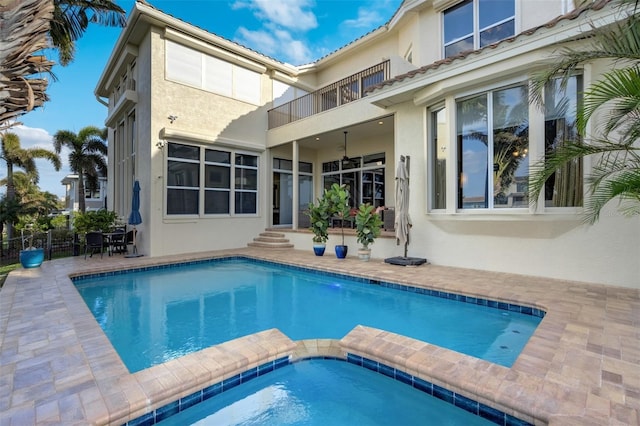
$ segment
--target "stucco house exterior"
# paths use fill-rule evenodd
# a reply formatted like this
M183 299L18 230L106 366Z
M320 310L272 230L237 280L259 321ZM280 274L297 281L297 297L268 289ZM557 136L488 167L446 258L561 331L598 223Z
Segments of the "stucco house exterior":
M65 187L64 210L70 212L79 211L79 204L80 196L85 196L85 205L86 211L94 211L106 208L107 206L107 177L98 177L98 188L93 191L89 189L85 182L85 194L81 195L79 192L79 178L77 174L68 174L61 180L61 184Z
M523 274L640 288L640 218L624 218L613 205L607 206L598 223L585 226L580 215L585 194L584 178L592 167L588 160L557 172L536 206L527 199L527 184L531 166L552 145L574 136L576 107L582 90L611 65L603 62L585 64L565 88L549 86L543 109L527 101L530 74L543 69L562 43L579 44L592 25L601 26L622 18L622 12L606 1L594 2L588 8L575 9L572 0L517 0L501 2L502 8L485 11L477 0L405 0L385 25L310 64L295 66L283 63L175 18L144 2L137 2L95 88L97 98L108 105L109 151L108 208L127 218L130 209L133 182L139 180L143 223L138 226L138 249L148 257L244 246L266 228L278 227L298 249L311 250L311 234L296 231L303 222L301 212L333 182L349 183L353 206L367 201L377 206L394 207L394 175L400 155L410 158L410 212L412 223L409 255L427 258L434 264ZM372 256L381 258L403 254L393 238L376 240ZM356 252L355 236L348 236L347 243Z

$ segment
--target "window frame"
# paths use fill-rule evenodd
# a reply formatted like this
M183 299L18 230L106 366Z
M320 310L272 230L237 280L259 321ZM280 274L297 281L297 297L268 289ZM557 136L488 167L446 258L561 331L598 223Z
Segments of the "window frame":
M481 211L494 213L503 211L512 212L524 211L529 212L529 201L524 205L516 207L509 207L509 205L496 204L495 198L493 194L495 185L495 154L496 142L495 138L494 99L497 93L519 88L526 88L528 93L529 82L525 79L509 84L505 83L496 87L487 88L466 96L455 97L455 108L453 112L456 131L455 136L456 154L455 163L457 180L455 186L457 195L455 206L456 212ZM462 186L463 177L462 162L464 154L461 150L459 139L459 126L458 107L461 102L484 97L486 102L487 114L485 123L487 135L486 158L485 194L484 207L463 207L462 198ZM527 154L529 158L525 160L529 168L530 157L528 152L530 143L529 127L532 121L530 114L531 110L527 95L527 145ZM530 177L529 169L526 176L528 181ZM489 167L493 164L493 173ZM514 183L516 177L514 172Z
M485 45L481 45L481 35L491 28L495 28L508 22L513 20L513 34L499 40L503 40L518 33L517 22L518 10L518 2L513 0L513 15L509 16L484 27L480 28L480 0L464 0L450 7L441 12L441 27L442 45L441 49L442 58L453 57L465 50L457 51L453 54L447 55L447 48L471 37L473 46L471 50L476 50L496 42L488 43ZM445 17L447 13L457 8L461 7L466 3L471 4L472 10L472 29L464 35L453 39L449 41L446 40L445 33L446 29L445 24Z
M426 179L431 182L425 190L426 201L425 206L427 214L442 219L462 220L466 217L473 216L499 217L506 220L529 220L534 215L540 214L553 215L577 215L583 210L584 200L582 205L553 206L545 202L546 193L542 192L536 204L531 204L532 200L518 207L470 208L460 208L458 192L460 188L460 169L458 163L461 153L457 141L458 127L457 106L459 102L492 92L499 92L508 88L529 86L530 82L528 76L521 75L501 82L451 94L425 107L424 121L426 130L425 147L428 164ZM435 148L433 134L434 119L433 114L443 108L447 110L446 120L449 133L449 140L446 173L446 209L433 209L433 157ZM532 170L531 166L545 157L547 138L546 108L528 102L529 139L528 143L529 169L527 183L531 181ZM577 93L571 93L575 98L576 110L582 101L580 91L587 84L588 76L583 69L573 74L578 77ZM588 174L588 162L581 165L581 184L570 191L582 192L583 200L586 199L585 190L585 178ZM513 188L521 188L525 184L514 179ZM493 133L493 125L488 130Z
M198 173L199 179L198 186L192 186L186 187L182 186L168 185L168 179L165 179L163 194L164 202L163 216L168 219L197 218L259 217L260 213L261 179L261 156L258 152L222 147L215 147L208 145L191 144L176 140L167 142L166 147L168 153L170 144L178 144L198 148L199 156L198 160L173 157L166 155L164 163L165 177L169 175L169 161L198 164ZM168 189L198 191L198 203L197 212L184 214L168 213ZM229 167L229 180L228 188L208 187L205 174L207 167L211 165ZM205 196L208 191L228 192L228 211L221 213L206 213ZM237 209L235 201L237 193L255 193L255 212L247 213L236 213ZM236 169L256 170L256 182L255 189L238 188L236 184ZM229 164L206 159L206 150L224 152L229 154ZM236 157L240 155L254 157L256 166L236 164Z

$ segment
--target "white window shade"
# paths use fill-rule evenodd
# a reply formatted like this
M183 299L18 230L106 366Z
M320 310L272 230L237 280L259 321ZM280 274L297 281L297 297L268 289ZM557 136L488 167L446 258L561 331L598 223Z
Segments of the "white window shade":
M233 76L234 98L258 105L260 102L261 95L260 90L260 74L254 72L234 65Z
M198 87L202 86L202 54L186 47L170 41L166 42L166 77L168 79Z
M203 88L209 91L231 97L233 94L232 87L233 77L233 65L217 58L205 55L204 64L204 75Z

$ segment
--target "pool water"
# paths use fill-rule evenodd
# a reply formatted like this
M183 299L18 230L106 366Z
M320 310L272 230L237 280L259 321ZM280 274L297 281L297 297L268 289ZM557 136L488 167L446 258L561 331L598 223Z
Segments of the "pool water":
M341 339L358 324L394 332L506 366L513 363L540 321L539 317L501 309L389 288L357 280L251 260L233 259L205 262L75 279L76 287L129 370L134 372L210 346L268 329L277 328L293 340L329 338Z
M312 359L294 363L258 377L195 405L156 424L159 425L270 425L331 425L335 426L398 425L465 425L470 426L495 425L490 421L386 376L343 361Z

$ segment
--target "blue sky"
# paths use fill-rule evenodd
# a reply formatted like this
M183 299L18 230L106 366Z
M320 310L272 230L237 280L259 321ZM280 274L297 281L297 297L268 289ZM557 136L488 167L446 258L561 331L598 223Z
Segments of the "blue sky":
M400 0L149 0L150 4L166 13L276 59L296 65L312 62L356 39L387 22L400 5ZM121 30L95 26L90 27L82 39L77 42L75 60L66 67L55 66L53 71L58 81L51 82L47 92L51 100L42 107L23 115L19 121L24 124L11 129L20 136L23 148L37 146L53 150L52 135L59 130L70 130L76 132L88 125L103 126L107 111L95 98L93 91ZM67 163L68 152L62 151L63 168L57 173L47 161L37 160L40 177L39 187L63 198L64 188L60 182L64 176L70 173ZM134 0L115 0L128 14L134 5ZM0 177L6 176L6 167L0 160ZM52 59L57 60L55 53L48 53Z

